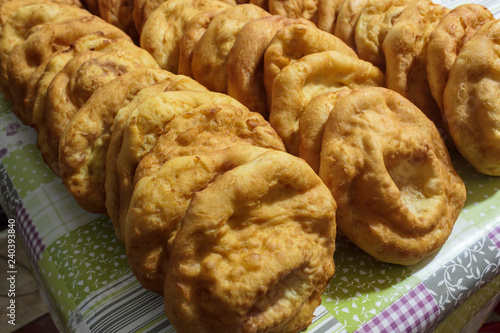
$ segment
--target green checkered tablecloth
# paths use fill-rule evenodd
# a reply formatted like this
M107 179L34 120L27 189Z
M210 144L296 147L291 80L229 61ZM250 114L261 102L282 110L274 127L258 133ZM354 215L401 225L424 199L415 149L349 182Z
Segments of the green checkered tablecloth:
M52 316L62 330L82 332L169 332L173 330L163 312L163 298L144 290L135 279L129 268L123 245L117 242L112 226L107 217L89 213L80 208L58 179L43 162L36 144L36 134L33 129L22 125L11 112L10 105L0 99L0 202L10 218L15 218L18 244L24 244L29 254L44 297L51 310ZM454 155L453 160L457 170L466 183L468 199L449 240L439 252L414 266L403 266L379 263L343 238L338 239L335 256L336 272L323 295L322 305L317 309L314 323L308 332L333 332L424 331L447 332L470 331L477 327L500 298L500 177L490 177L478 173L459 156ZM488 6L499 18L500 3L496 1L475 1ZM451 8L466 1L438 1Z

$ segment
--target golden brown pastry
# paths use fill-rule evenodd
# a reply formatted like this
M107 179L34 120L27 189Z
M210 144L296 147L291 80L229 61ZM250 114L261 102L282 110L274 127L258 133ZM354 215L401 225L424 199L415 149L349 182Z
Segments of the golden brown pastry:
M64 130L59 145L59 163L60 177L68 190L82 207L88 211L106 213L105 200L105 171L106 155L111 133L111 128L116 113L127 104L143 89L150 86L166 80L173 75L164 70L149 68L140 68L129 72L111 81L95 91L80 110L76 112Z
M355 58L359 58L353 50L337 37L333 35L313 27L306 25L293 25L284 28L278 31L265 51L264 60L264 81L268 106L270 110L272 97L272 89L275 78L284 67L298 60L306 55L330 50L340 52Z
M314 309L321 303L321 295L334 271L332 259L335 233L335 202L329 197L327 188L303 160L279 151L269 150L249 162L222 173L193 196L168 251L169 258L164 263L165 271L164 298L166 315L179 332L236 332L298 332L310 325Z
M22 116L27 113L24 109L24 99L27 93L27 85L31 76L40 65L53 54L58 51L66 48L78 39L89 34L97 32L101 32L103 37L114 39L120 39L130 44L130 39L123 31L107 23L95 16L90 16L64 22L64 23L46 25L33 34L14 50L12 51L7 64L7 70L9 83L12 94L12 107L14 112L23 122L28 123L29 117L26 119Z
M166 77L164 81L143 89L125 106L119 110L115 117L111 130L111 135L106 156L106 173L105 180L106 202L106 210L113 224L117 238L123 242L124 237L120 228L120 180L118 176L117 165L118 158L122 147L123 136L127 126L129 116L140 104L164 91L208 91L202 85L187 77L180 75L172 75ZM132 174L129 178L133 178Z
M125 242L128 260L134 274L143 287L158 294L163 295L164 273L164 263L168 259L170 246L181 224L182 219L194 194L203 189L218 175L237 166L252 160L259 155L267 151L267 149L248 145L244 145L214 152L207 154L179 157L166 162L158 172L140 181L135 187L124 226L127 230L122 233L127 235Z
M426 66L429 85L432 95L440 109L443 110L443 94L447 83L450 70L464 44L468 41L483 24L494 19L493 15L488 9L483 6L474 4L466 4L453 9L443 17L430 36L427 51L427 61Z
M20 116L28 125L36 125L43 117L45 110L45 97L48 86L54 77L66 64L70 60L77 54L91 49L96 50L100 49L113 42L113 39L106 38L102 32L92 32L74 41L71 46L55 53L48 57L34 70L26 84L26 91L22 106L19 110Z
M144 25L147 20L154 11L164 3L171 0L134 0L133 18L137 29L141 34ZM230 5L236 5L236 2L233 0L223 0L219 2L223 2ZM186 5L189 6L187 2ZM213 0L218 1L220 0Z
M180 74L193 77L191 66L194 49L199 40L203 35L211 22L224 8L218 8L216 9L211 9L203 10L192 18L186 26L179 42L179 59L177 72Z
M484 24L462 48L450 72L449 78L444 93L444 112L449 131L458 150L479 172L496 176L500 175L500 103L498 91L500 84L499 72L500 68L500 20L495 20Z
M140 46L149 52L155 59L161 67L175 74L178 74L179 50L179 42L189 21L196 15L202 11L209 9L224 9L231 6L220 1L208 0L169 0L160 5L155 11L151 13L143 27L140 38Z
M134 0L132 17L137 31L141 34L144 24L152 12L162 4L168 0Z
M299 121L299 128L300 140L298 156L304 159L317 174L319 172L321 148L322 144L324 128L332 109L340 98L349 94L352 90L348 89L344 89L342 90L332 91L313 97L304 109Z
M99 8L99 16L105 21L116 26L127 33L134 41L138 42L139 38L139 34L135 26L132 15L133 11L134 0L98 0Z
M89 12L75 6L62 5L54 3L43 3L34 5L26 6L20 8L5 22L0 31L0 87L5 96L9 98L11 93L8 82L7 65L10 55L15 48L22 43L33 33L39 29L42 25L59 23L72 18L85 17L92 16Z
M358 19L361 14L363 9L367 4L369 0L345 0L339 10L335 26L334 34L352 48L355 49L355 30Z
M360 87L377 86L384 86L384 75L379 69L370 63L336 51L325 51L307 55L285 67L281 71L275 78L272 88L272 99L270 113L270 122L283 140L288 152L294 155L298 154L300 140L299 129L299 121L304 109L312 98L323 93L344 89L352 89Z
M308 20L316 24L318 17L318 0L268 0L269 11L271 14L289 18L303 18Z
M224 10L211 21L206 31L200 39L194 49L191 66L193 78L212 91L227 93L227 59L239 33L245 24L252 20L261 18L271 15L260 8L251 4L241 4L243 5L234 6Z
M134 184L144 177L154 174L166 161L178 156L194 155L226 148L237 145L249 145L285 151L285 148L282 141L266 120L260 115L236 104L223 104L224 100L218 101L214 98L214 102L205 104L177 116L165 126L164 131L148 154L144 156L137 167L134 177Z
M394 23L399 17L404 10L412 0L369 0L360 14L354 30L354 38L357 55L362 59L370 62L385 72L385 56L382 47L384 39Z
M318 16L317 27L322 30L333 34L336 25L337 17L344 0L318 0Z
M152 68L158 67L156 63L146 52L126 40L122 43L114 43L112 49L97 51L87 51L77 55L54 77L48 89L44 124L47 134L48 156L43 156L49 165L57 167L52 170L59 176L59 143L65 128L75 114L87 101L98 88L117 77L135 69L147 67Z
M83 7L82 3L78 0L8 0L6 1L0 1L0 26L3 26L4 24L10 16L17 12L19 8L31 5L39 4L44 3L55 3L65 5L71 5L76 6L81 8Z
M430 35L442 18L449 10L441 5L435 4L430 0L413 0L403 11L387 34L383 44L383 49L386 59L386 87L397 92L407 98L426 114L439 128L443 128L440 111L431 94L427 78L426 66L427 56L427 44Z
M163 134L167 124L178 116L207 103L232 104L239 108L245 108L242 104L226 95L212 92L188 91L166 91L148 99L132 110L127 120L127 125L124 129L121 149L116 160L116 170L119 192L119 223L114 225L123 235L127 213L135 183L134 179L138 165L156 144L158 139Z
M337 102L326 124L323 136L319 175L332 192L338 205L337 222L339 230L355 244L378 260L390 263L406 265L414 264L439 249L447 239L465 202L465 186L455 171L446 147L436 127L416 106L400 95L388 89L375 87L355 90Z
M234 44L229 53L227 61L227 71L228 89L227 93L241 102L251 110L260 113L267 119L269 115L266 103L267 98L264 83L264 54L277 31L287 26L297 24L314 26L311 22L305 19L291 19L276 15L250 21L245 24L239 33Z
M26 120L28 123L31 118L30 124L37 130L37 142L43 156L48 159L50 155L50 149L48 145L47 130L45 126L45 119L48 88L53 79L75 55L85 52L91 49L97 51L108 48L112 48L114 44L123 40L119 39L114 40L105 38L99 33L86 35L76 40L69 48L56 52L40 65L31 76L27 86L32 90L32 94L28 94L27 98L34 94L32 111L26 111ZM53 160L53 165L49 165L51 169L58 170L58 161ZM29 103L25 104L25 108L29 107ZM38 82L29 82L32 80Z

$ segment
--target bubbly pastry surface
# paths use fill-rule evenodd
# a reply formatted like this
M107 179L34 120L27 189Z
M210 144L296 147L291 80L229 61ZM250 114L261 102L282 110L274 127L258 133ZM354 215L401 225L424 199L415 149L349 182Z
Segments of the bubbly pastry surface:
M111 129L116 113L133 99L139 92L145 88L163 81L172 76L170 73L159 69L141 68L129 72L111 81L95 91L80 110L74 114L71 120L65 128L59 144L59 161L60 177L68 190L83 207L92 207L92 211L106 213L105 204L106 200L105 189L105 170L106 156L111 134Z
M226 95L212 92L194 91L166 91L150 98L142 103L130 113L127 120L127 124L124 130L121 148L116 161L116 173L118 181L119 191L119 228L123 232L127 213L135 183L134 178L137 172L137 168L142 159L149 154L156 144L159 138L164 132L167 125L177 117L193 109L208 103L234 104L237 107L245 109L243 105L235 100Z
M164 303L167 317L184 333L202 330L255 332L260 331L294 332L302 330L311 322L313 309L320 303L321 294L334 271L332 259L335 233L335 203L322 182L303 160L280 151L270 150L253 159L222 174L193 196L170 248L168 260L165 264L164 297L172 301Z
M319 171L320 157L324 128L330 114L337 101L344 96L348 95L352 91L349 89L342 89L321 94L312 98L305 108L300 118L299 125L300 140L298 156L304 159L317 174Z
M139 181L134 190L125 224L126 232L124 230L127 254L132 270L139 281L144 287L161 295L163 294L164 274L164 262L168 260L171 244L181 224L184 215L194 194L205 187L217 176L224 172L249 161L266 151L266 149L248 146L243 146L211 153L180 157L167 161L157 172Z
M25 41L28 37L46 24L54 24L80 17L88 17L92 15L89 12L75 6L63 5L48 3L43 3L20 7L16 12L11 15L3 25L0 31L0 87L3 93L9 98L10 92L8 81L7 64L12 51L19 45Z
M98 32L104 37L112 39L120 39L124 41L130 41L130 38L121 30L105 22L101 19L95 16L85 16L85 17L74 19L57 24L49 24L45 25L31 35L17 47L12 52L8 60L7 65L8 82L12 93L12 104L14 113L24 122L28 123L24 116L24 99L27 93L27 84L31 76L36 70L45 60L57 51L65 49L82 37Z
M500 176L500 101L498 93L500 86L500 21L496 20L485 23L463 47L451 69L449 78L444 94L444 112L450 134L456 147L460 152L478 171L490 175Z
M193 155L197 153L204 153L227 148L236 145L249 145L285 151L283 143L269 123L259 114L242 107L235 103L225 105L223 99L217 102L214 97L214 102L204 104L174 118L164 127L164 131L148 154L144 156L137 167L134 178L134 183L138 182L141 178L153 174L167 161L178 156Z
M272 97L272 87L275 78L284 67L298 60L304 56L309 54L332 50L344 53L355 58L358 58L355 52L337 37L329 33L320 30L310 25L302 25L293 25L280 29L274 36L266 50L264 56L264 82L268 107L270 110Z
M165 91L197 91L204 92L208 90L195 81L185 76L179 75L171 75L166 77L164 81L143 89L125 106L121 108L115 116L111 130L111 134L108 149L106 155L106 175L105 180L106 202L106 207L107 213L113 224L117 238L123 242L124 237L120 226L120 180L118 174L118 165L119 155L122 148L123 138L127 127L130 114L144 102L153 97Z
M224 8L218 8L216 9L208 9L202 11L196 15L187 23L179 43L179 51L178 74L185 75L191 77L193 77L191 66L194 50L199 40L206 31L210 23Z
M227 64L229 54L236 41L237 37L239 33L247 22L271 15L259 7L251 4L243 4L225 9L210 22L207 29L195 47L193 53L191 69L192 67L193 78L212 91L227 93Z
M307 55L283 68L274 80L272 88L272 96L270 116L270 122L283 140L288 152L297 156L300 142L299 123L304 109L313 97L331 91L371 86L384 86L384 75L378 68L367 62L336 51L325 51Z
M78 0L14 0L16 1L9 0L4 1L0 1L0 26L3 26L10 16L14 14L22 7L38 4L45 3L45 2L66 5L70 5L82 8L83 7L82 3Z
M382 47L384 39L394 23L398 19L402 12L412 0L369 0L360 14L354 30L354 38L357 54L362 59L370 62L385 72L385 56Z
M356 25L364 7L366 6L369 0L344 0L340 8L338 13L334 31L334 34L352 48L355 49L355 31Z
M385 262L406 265L414 264L439 249L448 238L464 204L466 195L464 184L454 169L447 149L436 127L423 113L404 97L388 89L375 87L355 90L336 103L325 126L322 145L319 175L332 192L338 204L337 223L339 230L358 246L377 259Z
M429 0L413 0L404 10L388 32L382 46L386 59L386 87L397 92L411 101L420 109L442 130L443 128L440 111L431 93L427 77L426 65L427 59L427 48L429 37L444 16L450 10Z
M434 99L442 111L443 109L443 96L450 71L462 47L475 33L484 23L494 20L492 13L484 6L473 4L466 4L453 9L443 17L429 38L427 53L427 63L426 67L430 90Z
M239 33L234 44L229 53L227 63L228 94L241 102L252 111L259 112L267 119L269 115L266 102L267 98L264 83L264 55L271 41L278 31L283 28L288 26L297 24L314 26L311 22L304 19L294 19L286 18L277 15L273 15L251 21L244 25L242 29Z
M179 50L179 42L189 21L202 11L209 9L224 9L232 6L220 1L208 0L170 0L164 2L155 10L149 15L145 23L140 36L140 46L149 52L155 59L161 67L175 74L178 74Z
M152 57L145 51L127 41L123 43L113 44L113 49L106 51L86 51L72 58L64 68L55 76L48 88L44 128L47 132L48 156L43 157L57 168L53 171L59 174L59 144L64 131L71 119L87 101L97 89L119 76L139 68L157 68L158 66Z
M318 0L318 18L317 27L322 30L333 34L335 27L339 11L344 1L345 0Z

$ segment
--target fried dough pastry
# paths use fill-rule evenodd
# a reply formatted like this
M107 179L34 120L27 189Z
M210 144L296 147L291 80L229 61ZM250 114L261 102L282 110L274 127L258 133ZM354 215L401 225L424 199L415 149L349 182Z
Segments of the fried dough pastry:
M208 0L168 0L151 13L142 30L140 41L140 45L151 54L162 68L174 73L178 73L179 51L179 42L184 32L186 26L193 17L202 11L209 9L224 9L231 6L220 1Z
M318 14L317 27L322 30L333 34L336 25L337 17L344 0L318 0Z
M76 51L72 48L68 48L57 52L45 60L32 74L27 84L27 94L24 100L24 111L19 112L26 123L34 127L37 131L39 136L43 136L47 133L43 130L46 108L45 106L48 87L55 75L61 71L70 59L71 60L74 56ZM38 146L43 152L44 146Z
M38 66L42 65L45 59L46 59L59 50L66 48L78 39L88 34L96 32L101 32L103 37L114 39L120 38L125 41L130 41L130 38L121 30L107 23L95 16L91 16L68 21L63 23L51 25L46 25L34 33L13 51L10 56L8 61L7 68L9 84L12 92L12 105L14 113L24 122L28 123L22 114L25 114L24 103L28 81Z
M92 16L89 12L75 6L61 5L54 3L44 3L34 5L26 6L19 8L5 23L0 31L0 87L5 96L9 98L11 93L8 82L7 65L10 56L13 50L27 39L33 33L46 24L53 24L74 18L85 17Z
M144 24L152 12L156 9L162 4L169 0L134 0L132 16L135 26L137 31L141 34Z
M299 132L299 121L304 109L313 97L331 91L373 86L384 86L384 75L379 69L370 63L336 51L327 51L307 55L285 67L281 71L275 78L272 88L272 99L270 113L270 122L283 140L288 152L294 155L298 155L300 137Z
M180 157L167 161L157 173L138 182L133 193L125 224L127 237L125 241L127 256L131 267L134 274L143 287L158 294L163 295L164 273L164 264L168 259L170 246L181 224L182 219L194 194L205 188L217 176L240 165L249 162L268 150L265 148L243 145L209 153Z
M133 11L133 0L98 0L99 8L99 16L105 21L119 28L128 34L133 40L138 42L139 38L139 34L135 26L132 15Z
M125 106L119 110L115 117L111 130L111 135L106 156L105 194L105 201L107 213L113 224L117 238L123 242L124 240L119 224L120 206L120 192L117 165L118 158L122 145L123 138L130 114L142 103L164 91L207 91L207 89L195 81L187 77L180 75L170 75L162 82L143 89Z
M195 47L193 54L191 67L194 79L206 86L209 90L223 93L227 93L227 59L231 49L233 46L240 31L247 22L271 15L260 8L251 4L241 4L243 5L234 6L224 10L211 21L206 31L200 39Z
M358 58L354 51L337 37L331 34L313 27L305 25L293 25L284 28L278 31L267 48L264 55L264 82L266 93L268 108L271 109L272 93L272 88L275 78L284 67L298 60L306 55L326 51L335 51L343 53L354 58Z
M480 172L486 174L496 176L500 175L500 103L498 92L500 85L500 20L495 20L484 24L462 48L451 70L444 94L444 112L449 131L456 147L464 158Z
M206 104L191 110L176 117L165 126L164 131L148 154L144 156L137 167L134 177L134 184L144 177L154 174L166 161L178 156L193 155L227 148L231 146L249 144L255 146L285 151L283 143L269 123L259 114L231 104L224 104L219 102Z
M305 108L300 118L299 125L299 130L300 140L298 156L304 159L317 174L319 172L320 160L320 155L325 125L331 111L339 99L349 94L352 90L348 89L343 89L318 95L312 98Z
M328 195L328 191L317 176L303 160L279 151L269 150L251 161L225 172L193 196L168 252L169 258L164 264L165 270L164 296L166 300L165 311L170 321L181 332L211 331L216 332L299 332L310 324L314 310L321 302L320 297L334 271L332 256L334 251L335 223L335 202Z
M419 108L435 123L438 128L443 128L440 111L430 91L426 70L427 54L427 45L430 35L443 17L449 10L441 5L435 4L430 0L413 0L403 11L387 34L382 46L386 59L386 86L407 98Z
M385 58L382 47L384 39L394 23L399 17L404 10L412 0L369 0L361 12L354 30L354 38L356 50L359 58L370 62L385 72Z
M31 124L36 130L38 135L37 140L38 146L42 154L49 161L50 151L48 144L47 131L45 125L45 119L48 88L54 77L65 67L67 63L77 55L91 49L98 51L113 48L116 42L121 42L122 38L113 40L102 37L101 33L94 33L82 37L76 40L69 48L56 52L40 65L31 76L27 86L32 92L27 95L27 99L33 96L34 99L30 118L28 113L26 117L26 123L31 119ZM58 166L58 161L52 161L53 165L48 165L53 169L57 170ZM29 102L25 98L25 108L30 107ZM38 82L30 82L32 80Z
M96 51L115 41L115 40L104 37L102 32L94 32L77 39L72 43L70 47L57 52L48 57L34 70L26 84L26 92L22 106L19 111L22 119L29 125L33 125L40 122L40 114L44 115L45 105L45 97L48 86L56 74L65 66L68 61L78 54L91 49ZM35 122L33 118L39 119Z
M378 260L390 263L406 265L414 264L440 248L447 239L464 204L466 195L464 184L454 169L446 146L434 124L412 103L397 93L385 88L367 88L356 90L339 100L334 107L326 124L323 139L319 175L332 192L338 205L337 222L339 230L355 244Z
M334 34L343 41L350 47L355 50L355 31L356 25L364 7L367 5L369 0L345 0L342 5L338 13L335 27Z
M45 3L55 3L65 5L71 5L83 8L83 6L79 0L11 0L5 1L0 2L0 26L3 26L10 16L17 12L21 7L38 4Z
M152 13L159 7L164 3L172 0L134 0L133 17L136 27L139 32L142 32L143 27L145 23ZM231 5L236 5L236 2L233 0L224 0L220 2L222 2Z
M106 155L111 133L111 129L116 113L133 99L139 92L145 88L172 78L172 74L164 70L148 68L141 68L125 74L111 81L95 91L82 108L71 118L62 135L59 147L59 162L60 176L65 186L82 208L95 213L105 213L105 169Z
M318 0L268 0L269 11L271 14L289 18L303 18L308 20L316 24L318 17Z
M178 74L187 75L185 76L193 77L191 66L194 49L199 40L203 35L211 21L224 9L221 8L217 9L210 9L202 11L193 17L186 26L183 34L179 42L179 51Z
M241 102L251 110L260 113L267 119L269 115L266 103L267 98L264 83L264 54L272 39L279 30L290 25L298 24L314 26L311 22L305 19L291 19L276 15L250 21L244 25L228 55L227 66L228 94Z
M45 118L44 124L47 134L48 156L44 156L50 164L56 167L53 171L59 176L59 143L65 128L75 114L98 88L117 77L137 68L154 68L158 66L153 58L145 51L127 41L126 42L113 44L117 49L113 49L106 52L100 51L90 51L84 52L71 59L65 67L53 79L48 89Z
M439 108L443 111L443 95L451 68L464 44L468 41L483 24L494 19L492 13L484 6L473 4L467 4L455 8L445 15L429 37L427 52L427 61L426 66L427 72L427 76L431 93Z
M246 109L243 105L227 95L212 92L176 91L168 91L159 94L143 102L135 109L130 114L127 120L127 125L124 130L121 148L116 161L116 173L118 182L119 194L119 223L115 224L115 228L119 228L119 232L123 233L125 225L126 217L135 183L134 180L137 168L142 159L151 151L167 125L170 122L176 117L193 109L208 103L232 104L239 108Z

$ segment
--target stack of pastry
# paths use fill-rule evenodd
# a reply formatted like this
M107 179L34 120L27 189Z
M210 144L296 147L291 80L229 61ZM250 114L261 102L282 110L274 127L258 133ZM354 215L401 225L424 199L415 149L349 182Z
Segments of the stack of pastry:
M445 134L440 111L432 96L426 73L427 64L432 72L432 61L426 62L428 43L436 45L432 50L448 48L454 39L443 37L449 44L439 42L438 33L449 30L449 21L453 22L471 12L475 14L467 34L492 17L490 13L482 6L470 5L451 11L428 0L414 1L345 1L339 4L334 26L328 32L302 17L287 17L272 15L252 3L232 6L217 1L189 0L189 6L182 6L187 0L168 0L152 11L142 25L140 45L152 55L162 68L192 77L210 90L227 94L265 117L283 140L287 151L306 160L328 186L339 204L337 219L339 229L356 244L379 260L401 264L413 264L439 249L448 237L465 201L464 184L454 170L447 148L440 133ZM354 121L358 114L366 115L364 120ZM360 103L369 99L372 104ZM348 110L350 115L339 116Z
M334 269L333 257L336 231L335 216L336 204L330 191L305 161L286 152L282 140L261 114L251 111L231 96L211 91L187 76L173 74L161 68L150 54L133 43L132 39L119 29L78 6L46 2L18 7L5 22L0 33L1 67L1 86L15 113L22 121L36 128L42 156L82 207L92 212L109 214L119 240L124 242L133 272L144 287L165 297L165 313L178 332L213 331L266 331L297 332L308 326Z
M125 243L131 267L143 286L165 296L167 316L180 331L297 331L306 326L333 269L335 214L340 232L365 251L381 261L409 265L437 251L447 239L465 201L465 186L453 168L448 149L454 147L480 172L500 176L497 76L500 24L484 6L466 5L451 10L427 0L258 1L176 0L86 1L86 7L106 20L108 24L80 8L56 4L20 6L6 19L0 36L2 89L12 100L15 114L36 128L42 154L80 204L90 211L109 214L118 238ZM222 310L228 321L219 321ZM129 33L129 38L111 23Z

